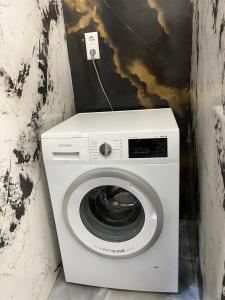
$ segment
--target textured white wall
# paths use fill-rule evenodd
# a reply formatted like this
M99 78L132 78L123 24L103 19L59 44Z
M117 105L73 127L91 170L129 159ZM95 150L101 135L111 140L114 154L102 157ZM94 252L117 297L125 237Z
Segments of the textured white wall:
M194 0L193 39L192 78L192 90L194 121L194 127L196 136L199 179L201 208L200 241L200 253L201 265L203 276L204 299L216 300L217 299L225 299L225 286L223 296L223 287L225 284L224 270L225 262L225 156L225 4L224 0ZM217 106L216 113L214 107Z
M0 298L5 300L12 299L21 300L46 299L57 275L57 267L60 261L58 248L50 202L40 150L40 133L74 113L73 95L66 46L63 20L60 0L0 0Z

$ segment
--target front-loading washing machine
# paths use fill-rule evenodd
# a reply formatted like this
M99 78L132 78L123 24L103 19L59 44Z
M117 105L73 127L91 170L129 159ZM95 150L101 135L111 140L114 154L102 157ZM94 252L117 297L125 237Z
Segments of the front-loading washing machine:
M178 254L179 210L179 130L170 108L127 111L88 113L78 114L49 130L42 135L42 149L61 253L66 281L75 283L112 288L145 291L168 292L178 292Z

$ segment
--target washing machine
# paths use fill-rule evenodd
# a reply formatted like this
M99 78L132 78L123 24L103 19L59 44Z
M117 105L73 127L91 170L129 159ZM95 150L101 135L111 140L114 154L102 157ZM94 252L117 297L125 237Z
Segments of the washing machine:
M42 135L42 149L62 259L66 282L120 289L161 292L178 292L178 249L179 217L179 130L171 109L157 109L88 113L78 114L49 130Z

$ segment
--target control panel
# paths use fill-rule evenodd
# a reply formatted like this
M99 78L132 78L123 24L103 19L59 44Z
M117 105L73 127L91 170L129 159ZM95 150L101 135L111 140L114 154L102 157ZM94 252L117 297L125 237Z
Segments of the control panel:
M126 150L123 143L122 139L112 138L113 139L103 138L95 138L90 140L90 160L93 161L103 160L107 159L111 160L119 160L124 159L128 156L124 155L126 154Z
M131 160L129 161L144 159L152 159L154 158L159 159L164 158L168 158L168 138L164 136L156 136L151 137L147 136L143 136L143 138L137 137L128 137L92 137L89 142L90 142L89 149L90 161L120 160Z

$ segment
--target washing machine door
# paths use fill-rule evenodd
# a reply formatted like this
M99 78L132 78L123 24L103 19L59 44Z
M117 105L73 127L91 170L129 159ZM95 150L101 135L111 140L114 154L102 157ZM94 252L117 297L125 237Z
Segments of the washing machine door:
M101 168L85 173L73 182L67 191L63 203L63 214L66 225L73 236L83 245L98 254L115 257L123 257L136 255L150 247L156 242L161 232L163 224L163 211L160 199L151 186L141 178L131 173L124 170L107 168Z

